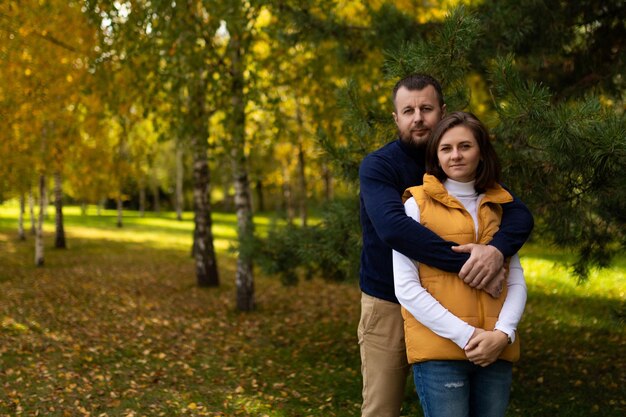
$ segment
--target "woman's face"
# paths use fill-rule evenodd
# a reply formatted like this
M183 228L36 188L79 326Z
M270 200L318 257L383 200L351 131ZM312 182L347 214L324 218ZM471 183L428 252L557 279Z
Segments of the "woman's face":
M440 141L437 149L437 153L440 166L449 179L461 182L468 182L474 180L476 176L477 168L481 158L480 150L477 142L471 130L461 124L452 128L445 132Z

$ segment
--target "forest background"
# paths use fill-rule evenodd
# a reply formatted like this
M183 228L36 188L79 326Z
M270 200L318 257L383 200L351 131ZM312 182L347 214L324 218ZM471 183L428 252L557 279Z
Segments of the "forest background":
M532 240L547 252L553 245L573 255L560 258L580 282L622 255L625 243L626 123L624 118L626 2L460 1L119 1L8 0L0 5L0 201L18 206L15 227L19 239L27 239L30 219L34 265L46 269L44 224L49 203L54 206L53 246L78 253L66 237L64 215L68 206L79 206L85 218L115 210L115 227L125 230L129 219L174 211L177 221L184 222L185 210L194 210L190 249L196 284L211 287L235 285L235 310L252 311L258 308L255 290L255 270L279 276L284 284L296 284L302 277L353 282L358 273L359 242L357 169L363 155L394 138L390 92L397 78L412 72L427 72L442 80L449 110L470 109L489 124L505 169L505 182L532 209L537 224ZM235 264L219 256L215 243L215 216L233 212L236 235L229 250ZM254 217L268 219L274 226L255 232ZM623 290L616 317L623 317ZM623 283L623 273L612 280Z

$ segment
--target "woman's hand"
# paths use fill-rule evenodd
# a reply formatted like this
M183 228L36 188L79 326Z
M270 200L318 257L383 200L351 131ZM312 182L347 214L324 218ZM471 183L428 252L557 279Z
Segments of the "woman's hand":
M508 341L508 336L500 330L488 331L476 328L464 350L468 359L473 363L480 366L485 367L496 361L501 353L507 345Z

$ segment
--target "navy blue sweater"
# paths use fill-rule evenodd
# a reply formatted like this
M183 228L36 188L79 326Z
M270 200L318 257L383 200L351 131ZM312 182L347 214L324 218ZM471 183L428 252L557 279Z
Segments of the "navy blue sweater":
M365 157L361 164L359 172L360 182L360 219L362 228L363 248L361 255L360 282L361 290L369 295L389 301L397 303L393 281L392 248L419 262L451 272L458 272L470 255L453 252L451 248L455 243L444 240L434 233L406 215L401 197L406 188L422 184L425 167L423 151L408 147L397 139ZM490 244L500 250L506 258L518 252L528 237L533 227L533 219L531 213L521 201L514 197L514 201L503 205L503 216L500 229Z

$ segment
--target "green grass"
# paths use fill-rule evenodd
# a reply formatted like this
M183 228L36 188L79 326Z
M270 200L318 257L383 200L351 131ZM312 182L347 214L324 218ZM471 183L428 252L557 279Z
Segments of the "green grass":
M92 208L85 218L74 206L64 210L69 250L53 250L53 211L45 227L46 265L42 268L34 267L33 238L29 235L25 242L17 241L15 207L0 205L0 416L268 416L273 417L358 416L360 401L360 364L356 335L360 296L357 282L329 283L317 278L292 287L282 287L277 279L256 274L257 311L245 314L235 312L234 259L230 247L235 236L235 215L220 213L214 215L221 284L220 288L200 289L195 284L194 267L190 255L192 215L186 212L184 222L176 222L172 213L142 217L126 211L122 230L115 227L115 213L107 211L98 216ZM521 327L522 359L516 366L509 416L622 416L626 410L624 387L626 383L624 304L626 296L626 257L622 256L613 268L595 272L587 283L581 285L553 260L569 260L565 253L533 245L524 249L522 259L529 287L529 301ZM408 384L404 416L420 416L418 401ZM261 215L255 221L262 234L273 220Z

